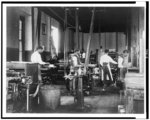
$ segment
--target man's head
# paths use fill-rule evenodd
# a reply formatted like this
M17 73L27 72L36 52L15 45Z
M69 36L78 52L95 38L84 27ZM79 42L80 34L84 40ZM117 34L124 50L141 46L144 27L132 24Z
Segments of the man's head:
M109 50L107 49L105 49L105 54L108 54L109 52Z
M123 53L124 57L128 56L128 50L124 50Z
M39 51L37 52L42 53L44 49L43 48L42 46L38 46L36 51Z
M100 49L103 49L102 45L101 47L100 45Z
M128 50L124 50L123 53L128 53Z
M123 54L119 54L118 56L123 58Z
M75 50L74 55L80 56L80 50L76 49L78 50Z
M75 54L80 54L80 50L78 48L76 51L75 49Z

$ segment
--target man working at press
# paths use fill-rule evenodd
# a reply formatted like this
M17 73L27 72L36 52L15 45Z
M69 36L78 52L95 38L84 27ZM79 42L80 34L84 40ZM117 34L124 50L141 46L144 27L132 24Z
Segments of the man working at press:
M38 46L36 50L31 56L31 62L35 63L39 63L42 67L53 68L57 67L55 66L54 65L47 62L44 62L42 59L41 54L43 53L44 49L42 46Z

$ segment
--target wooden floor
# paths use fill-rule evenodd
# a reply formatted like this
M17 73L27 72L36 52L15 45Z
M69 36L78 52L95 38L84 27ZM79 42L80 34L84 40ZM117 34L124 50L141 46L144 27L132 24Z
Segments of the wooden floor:
M32 112L45 113L98 113L102 114L109 113L107 114L111 113L115 113L114 114L118 113L118 105L120 104L120 100L119 95L118 93L109 92L105 92L105 93L99 90L99 91L96 92L96 95L89 96L85 96L84 98L84 102L85 108L83 110L79 109L79 108L75 102L74 104L74 97L70 95L62 95L61 98L61 105L55 110L46 110L39 108L35 109L37 110ZM112 89L111 89L112 91L114 90Z
M62 112L66 113L67 112L69 113L76 112L74 113L79 112L95 113L115 113L119 112L116 110L119 108L117 108L120 101L119 99L119 95L115 94L112 95L108 94L110 95L105 95L93 96L89 96L84 98L85 108L85 110L81 111L79 110L78 112L78 109L75 104L73 100L74 100L73 97L67 96L63 96L61 99L61 105L62 105L59 109L57 112ZM63 108L63 111L61 111L61 107ZM68 107L69 106L71 107Z
M45 109L40 106L41 105L35 104L33 108L35 108L30 111L30 113L94 113L105 114L105 113L109 114L114 113L114 114L118 113L118 105L120 104L120 100L118 92L114 92L117 91L119 90L113 88L109 88L108 87L107 92L103 92L102 89L98 88L97 90L93 91L93 94L89 96L85 96L84 99L84 109L80 109L77 104L77 103L74 102L74 97L70 95L68 95L66 90L65 86L60 86L61 92L60 106L55 109L56 110ZM18 110L20 111L15 111L15 113L23 113L26 111L22 111ZM26 108L25 104L24 103L24 108Z

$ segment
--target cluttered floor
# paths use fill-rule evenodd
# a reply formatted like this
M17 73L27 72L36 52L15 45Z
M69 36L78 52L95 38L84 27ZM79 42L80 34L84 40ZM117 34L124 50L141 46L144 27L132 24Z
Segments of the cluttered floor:
M83 109L79 109L77 106L74 102L74 98L71 96L62 96L61 99L61 105L55 110L44 110L39 108L32 112L45 113L116 113L118 112L118 108L117 107L119 103L119 96L117 94L113 94L111 95L106 95L92 96L88 96L84 98L84 102L85 108Z
M82 109L80 109L78 105L74 102L74 98L66 89L65 85L58 85L57 88L58 86L61 92L60 103L60 105L55 109L49 109L41 107L41 105L33 104L32 105L31 110L30 108L30 113L103 113L101 114L110 113L108 114L113 113L115 114L118 113L118 106L120 103L119 89L117 87L111 86L106 89L106 91L102 91L102 88L100 87L95 87L91 94L92 95L84 96L84 108ZM25 111L25 109L19 110L19 107L13 112L18 113L24 113ZM23 108L27 107L21 103L20 106L25 106L21 108Z

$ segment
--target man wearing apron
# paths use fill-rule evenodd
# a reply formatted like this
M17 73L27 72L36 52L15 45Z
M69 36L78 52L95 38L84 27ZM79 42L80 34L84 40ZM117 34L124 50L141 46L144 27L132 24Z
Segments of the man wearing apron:
M108 76L110 81L111 80L113 83L113 79L110 67L110 62L114 64L116 64L118 63L114 61L108 54L109 50L107 49L106 48L104 55L101 56L100 61L100 65L102 66L103 70L103 79L104 77L103 84L104 82L103 92L105 90L106 86L107 74Z

